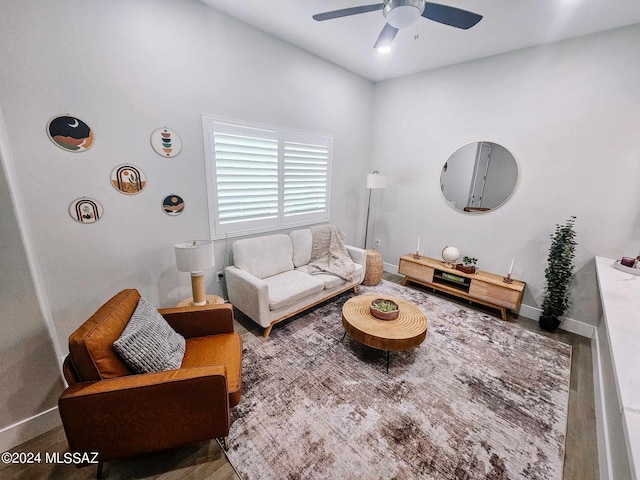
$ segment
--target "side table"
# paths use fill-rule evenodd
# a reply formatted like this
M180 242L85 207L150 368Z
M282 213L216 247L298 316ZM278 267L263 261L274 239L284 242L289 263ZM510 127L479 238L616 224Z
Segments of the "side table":
M219 296L215 295L206 295L206 305L224 304L225 302L223 298ZM176 307L189 307L193 306L193 299L194 298L190 297L183 300L176 305Z
M370 286L377 285L381 281L383 270L383 261L382 256L378 250L366 250L366 267L365 276L362 282L363 285Z

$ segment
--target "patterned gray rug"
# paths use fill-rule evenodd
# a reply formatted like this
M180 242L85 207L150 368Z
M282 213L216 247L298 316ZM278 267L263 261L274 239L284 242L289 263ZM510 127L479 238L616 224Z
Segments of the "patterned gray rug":
M232 410L229 459L243 479L458 479L532 479L549 480L562 478L569 387L571 346L522 329L497 318L406 287L384 281L376 287L360 287L360 293L378 293L402 297L421 307L429 321L427 339L417 350L392 353L389 375L385 373L385 353L342 338L341 307L353 294L346 294L284 325L276 326L267 340L250 333L244 335L244 392L242 402Z

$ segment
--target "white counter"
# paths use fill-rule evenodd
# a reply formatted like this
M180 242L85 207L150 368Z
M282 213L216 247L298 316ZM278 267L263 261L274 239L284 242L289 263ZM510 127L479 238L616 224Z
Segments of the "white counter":
M596 269L602 305L604 326L607 334L612 367L624 435L630 467L631 477L637 480L640 463L640 277L617 270L613 266L615 260L596 256Z

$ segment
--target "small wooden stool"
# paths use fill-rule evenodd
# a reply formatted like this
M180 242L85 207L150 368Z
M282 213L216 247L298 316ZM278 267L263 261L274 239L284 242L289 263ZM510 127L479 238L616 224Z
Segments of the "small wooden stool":
M382 280L383 266L383 261L382 256L378 250L366 250L366 267L365 276L362 284L368 286L377 285Z

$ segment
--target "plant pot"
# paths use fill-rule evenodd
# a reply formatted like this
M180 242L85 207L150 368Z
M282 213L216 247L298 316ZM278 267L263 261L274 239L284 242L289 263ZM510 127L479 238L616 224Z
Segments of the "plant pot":
M547 316L540 316L539 321L540 328L545 331L550 332L554 332L559 326L561 322L558 318L551 317Z
M399 315L399 309L398 305L394 302L389 300L381 299L375 299L370 306L370 311L371 315L378 319L383 320L395 320ZM395 305L396 309L392 311L381 311L374 307L374 303L384 301L393 305Z
M476 270L476 268L472 266L465 266L462 264L456 264L455 269L465 273L468 274L474 274Z

